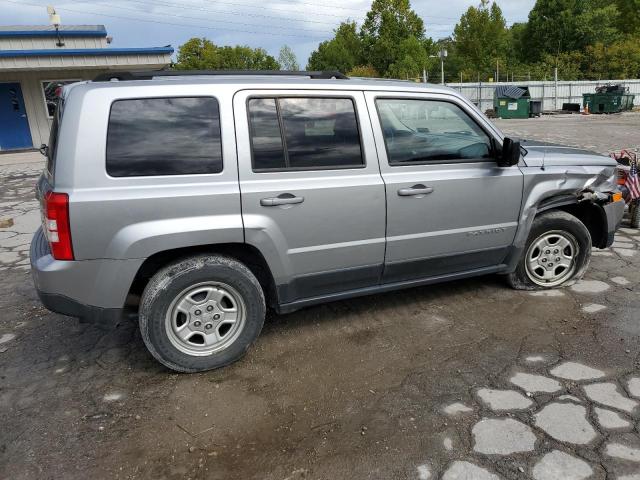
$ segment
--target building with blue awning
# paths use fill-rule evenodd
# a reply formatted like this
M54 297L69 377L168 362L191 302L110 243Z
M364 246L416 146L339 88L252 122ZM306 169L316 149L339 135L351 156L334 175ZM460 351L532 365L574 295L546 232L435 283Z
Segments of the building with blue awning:
M41 143L47 143L51 121L55 107L57 93L64 84L91 79L99 74L114 70L160 69L170 65L173 50L171 46L118 48L111 46L112 41L103 25L60 25L56 26L0 26L0 151L37 148Z

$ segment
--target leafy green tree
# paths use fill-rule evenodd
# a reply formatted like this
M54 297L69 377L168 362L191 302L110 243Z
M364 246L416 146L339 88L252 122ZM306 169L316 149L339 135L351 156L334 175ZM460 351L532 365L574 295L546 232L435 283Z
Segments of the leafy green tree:
M640 37L630 37L608 45L600 43L587 48L587 56L590 60L585 66L586 74L591 78L627 79L640 77Z
M387 76L391 75L390 67L395 64L394 71L402 70L409 67L409 64L425 64L425 45L421 48L417 48L417 44L425 41L425 32L423 20L411 9L409 0L373 0L372 5L361 28L360 33L364 58L378 71ZM406 55L412 56L409 60Z
M351 70L347 72L347 75L351 77L364 77L375 78L381 76L372 66L368 65L361 65L355 67Z
M557 54L561 52L582 51L588 46L599 42L610 43L620 39L621 33L619 26L620 20L619 3L629 4L632 0L538 0L530 13L525 36L526 50L530 59L539 60L546 54Z
M177 61L173 68L184 70L201 70L206 69L223 70L227 69L250 70L280 70L280 64L262 48L253 49L247 46L217 46L207 39L203 38L192 38L179 47Z
M292 50L287 44L281 47L279 54L278 62L283 70L294 71L299 71L299 65L295 54Z
M586 0L584 11L578 16L576 32L578 39L575 44L579 49L583 49L588 46L598 43L611 44L621 39L623 35L618 25L619 21L619 13L617 5L613 2L609 2L601 0Z
M462 16L454 31L454 39L457 52L464 61L466 70L471 70L482 73L495 71L496 63L500 62L505 65L509 50L509 33L507 29L505 19L499 6L494 2L489 7L488 0L483 0L478 7L470 7Z
M395 62L390 65L387 74L389 77L403 79L422 77L422 72L425 67L426 59L428 55L423 42L421 42L413 36L409 37L401 41L398 47Z
M629 34L640 34L640 0L616 0L615 2L618 12L618 20L617 24L620 31Z
M352 21L346 21L341 23L335 31L335 34L333 39L320 43L317 49L311 53L308 63L307 69L312 70L337 70L343 72L348 72L358 65L364 64L362 53L362 46L360 37L358 35L356 22Z

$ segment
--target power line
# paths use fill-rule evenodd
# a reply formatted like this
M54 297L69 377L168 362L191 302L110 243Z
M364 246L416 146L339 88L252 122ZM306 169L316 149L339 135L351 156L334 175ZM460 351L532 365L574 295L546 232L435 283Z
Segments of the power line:
M318 39L323 37L319 35L314 36L310 35L293 34L266 32L253 31L221 27L213 27L201 25L176 23L177 22L170 22L137 18L133 17L127 17L109 14L73 9L65 7L56 7L57 10L66 11L88 15L95 15L104 17L120 19L147 23L185 27L198 28L212 30L222 30L261 35L268 35L278 37L285 36L289 37ZM4 2L26 6L44 8L44 5L28 3L22 1L12 0L0 0L0 2Z
M192 10L208 12L226 15L240 15L246 17L252 17L283 20L282 19L287 17L258 14L249 12L243 12L231 10L217 10L194 6L186 7L180 4L163 2L152 2L140 0L127 0L130 2L153 6L162 6L184 10ZM312 23L328 25L336 25L335 20L334 22L295 18L296 21L307 23ZM80 3L91 3L86 0L65 0L69 2ZM114 6L107 3L107 2L99 2L106 6ZM117 8L125 8L119 6Z
M142 0L128 0L128 1L144 5L155 6L165 6L169 8L174 8L184 10L194 10L221 14L226 15L235 15L255 17L290 21L291 20L304 23L312 23L336 26L336 22L330 22L315 20L303 19L295 17L285 17L257 14L249 12L242 12L235 10L216 10L190 5L192 6L167 2L153 2ZM99 2L105 6L111 6L115 8L125 9L137 12L148 13L137 9L133 9L119 6L109 5L108 1ZM441 26L451 28L452 24L434 23L429 22L426 26ZM65 0L69 2L88 4L91 3L87 0ZM190 19L201 20L201 17L194 18L186 16L174 15L178 17ZM229 21L229 23L237 23L241 25L246 25L259 26L261 25L247 24ZM286 27L291 29L304 30L303 29L292 27ZM215 22L224 22L221 20L209 20ZM362 18L355 18L351 20L362 20ZM323 32L329 34L334 32ZM344 17L340 17L345 21Z
M253 23L237 22L230 20L213 20L207 18L206 21L216 23L233 24L251 27L264 27L264 25L255 24ZM150 15L165 15L162 13L146 12L136 8L130 8L122 6L118 6L118 10L126 10L139 13L144 13ZM203 17L196 17L174 14L172 14L172 17L193 20L205 20ZM287 30L295 30L308 32L309 29L292 27L287 26ZM90 3L86 0L81 0L77 1L73 0L66 0L69 1L74 1L74 3L81 3L85 4ZM326 35L333 34L333 32L324 31L322 32L318 32ZM127 0L130 1L138 1L136 2L151 5L153 4L150 3L134 0ZM268 17L274 19L283 20L283 17ZM270 27L274 27L272 24Z

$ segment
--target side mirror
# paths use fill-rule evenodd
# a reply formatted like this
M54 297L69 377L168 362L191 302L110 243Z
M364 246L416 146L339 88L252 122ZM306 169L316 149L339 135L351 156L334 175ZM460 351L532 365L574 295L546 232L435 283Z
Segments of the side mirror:
M519 163L521 155L521 144L519 139L512 139L508 137L504 139L501 156L498 162L500 167L506 167L516 165Z
M40 145L39 151L42 155L46 157L48 154L48 146L44 143Z

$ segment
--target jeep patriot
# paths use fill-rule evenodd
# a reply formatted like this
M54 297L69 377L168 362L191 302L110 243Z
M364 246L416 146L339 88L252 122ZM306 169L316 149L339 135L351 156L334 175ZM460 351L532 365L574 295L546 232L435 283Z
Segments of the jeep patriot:
M145 344L156 359L175 371L195 372L224 366L242 357L261 332L267 306L283 313L318 303L485 274L501 274L516 289L549 289L567 285L583 277L593 248L610 247L625 207L615 183L615 160L587 151L507 138L466 98L446 87L395 81L350 79L336 72L116 72L65 87L58 104L48 146L41 147L48 160L36 188L42 211L42 226L34 235L30 252L33 277L41 302L51 311L96 322L116 321L129 312L137 316Z

